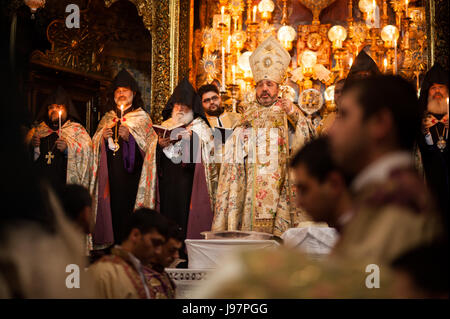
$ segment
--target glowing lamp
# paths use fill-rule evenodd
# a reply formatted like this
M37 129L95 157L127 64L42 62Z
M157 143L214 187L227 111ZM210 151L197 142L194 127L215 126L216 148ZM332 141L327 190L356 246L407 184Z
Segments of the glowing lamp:
M372 0L360 0L358 4L360 11L367 14L373 12L375 8L374 7L374 1Z
M393 25L387 25L382 29L381 33L381 37L382 39L385 43L386 47L392 47L394 42L395 42L398 40L399 36L399 32L397 27Z
M261 14L261 18L264 20L270 20L272 12L273 12L275 7L273 1L271 0L262 0L258 5L258 9Z
M250 51L247 51L245 52L239 56L238 61L238 67L244 71L244 78L250 78L251 76L251 69L249 59L251 55L254 52Z
M296 37L296 32L294 28L290 26L286 25L280 27L277 34L278 40L282 43L286 50L288 50L288 51L292 49L292 41L294 41Z

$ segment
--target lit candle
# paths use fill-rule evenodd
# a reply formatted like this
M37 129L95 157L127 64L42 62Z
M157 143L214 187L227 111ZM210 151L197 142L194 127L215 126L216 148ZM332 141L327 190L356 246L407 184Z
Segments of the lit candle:
M397 74L397 39L395 39L394 42L394 47L395 63L394 61L395 65L394 74Z
M222 46L222 92L225 92L225 47Z
M384 73L388 72L387 71L387 58L385 57L383 62L384 68Z
M449 99L447 96L447 124L449 120ZM446 134L446 140L448 137L448 128Z
M256 22L256 17L257 7L256 5L253 7L253 11L252 22Z
M58 134L60 138L61 135L61 116L62 112L60 109L59 114L59 127Z
M121 112L121 118L120 119L122 123L123 115L123 110L124 106L122 105L120 106Z
M408 5L409 1L407 0L405 0L405 13L406 19L408 16Z
M221 8L221 21L223 25L224 23L224 14L225 8L223 5Z
M235 73L236 72L235 65L233 65L232 68L232 84L234 85L236 84L236 80Z
M350 69L353 63L353 59L354 58L350 57L349 61L349 65Z
M228 36L227 45L227 53L230 53L231 47L231 36Z

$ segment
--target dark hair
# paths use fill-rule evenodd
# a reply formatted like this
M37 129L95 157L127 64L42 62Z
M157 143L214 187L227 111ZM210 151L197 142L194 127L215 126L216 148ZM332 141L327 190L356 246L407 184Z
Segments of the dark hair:
M180 242L183 242L184 240L184 234L180 226L179 226L174 222L170 220L168 222L168 229L167 236L167 240L172 239L174 239Z
M127 226L124 233L125 237L123 240L127 239L133 229L138 229L142 234L146 234L155 230L162 235L167 238L168 222L166 218L161 214L154 210L147 208L139 208L133 213L131 215L128 220Z
M357 92L357 100L361 108L363 109L364 119L367 119L386 108L392 115L394 123L394 128L397 138L398 146L403 149L408 150L412 150L415 141L420 130L422 117L424 112L423 108L419 106L416 93L414 86L400 76L385 75L366 78L356 81L346 82L343 89L343 94L353 90Z
M303 148L299 150L290 163L291 168L297 168L300 164L304 164L309 174L320 182L323 182L329 174L334 171L339 171L348 184L349 179L341 172L340 172L331 155L331 151L328 137L321 137L307 143Z
M82 210L86 207L92 207L92 199L88 190L84 187L80 185L74 184L68 184L61 189L60 197L62 204L67 216L74 221L78 218Z
M406 252L394 260L391 265L394 269L405 272L410 276L417 287L431 293L449 293L449 281L448 270L449 266L448 247L447 241L443 241L445 242L429 244L418 247Z
M208 84L201 86L198 90L198 94L202 100L203 96L203 94L210 92L214 92L219 95L220 95L219 90L216 85L212 84Z

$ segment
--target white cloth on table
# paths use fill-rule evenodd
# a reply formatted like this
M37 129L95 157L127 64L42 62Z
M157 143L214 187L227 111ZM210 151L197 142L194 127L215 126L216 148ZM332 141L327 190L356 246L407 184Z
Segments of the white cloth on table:
M220 263L222 259L226 259L226 256L238 250L243 250L248 249L252 250L259 249L264 249L278 247L279 245L275 240L239 240L235 239L221 240L214 239L204 240L190 240L185 240L188 257L188 268L193 269L207 269L216 268Z
M338 239L338 232L333 228L328 227L306 226L308 227L292 228L285 231L281 236L286 246L296 248L308 254L317 255L321 255L328 254Z

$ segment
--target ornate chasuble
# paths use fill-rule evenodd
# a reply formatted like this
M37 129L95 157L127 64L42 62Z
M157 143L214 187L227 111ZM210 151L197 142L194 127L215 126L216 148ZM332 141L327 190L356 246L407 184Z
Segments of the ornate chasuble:
M144 274L141 270L136 268L127 252L117 247L116 247L111 250L111 255L104 256L98 261L89 267L89 271L92 275L97 296L100 298L113 299L149 299L149 296L146 291L148 286L145 280Z
M94 243L98 248L110 245L114 242L111 217L111 198L108 171L108 146L103 137L103 131L107 128L114 128L120 120L113 109L105 114L100 122L93 139L94 158L92 168L93 177L90 184L91 193L93 194L94 202L93 210L96 222L94 234ZM138 147L142 152L143 161L137 188L137 192L134 205L134 208L145 207L154 208L156 196L156 168L155 157L157 141L157 136L152 127L152 122L149 115L142 109L138 108L123 115L123 124L129 128L130 134Z
M442 238L443 233L442 220L436 212L436 208L432 199L422 180L413 168L397 168L391 171L386 181L375 183L370 183L354 194L354 201L352 210L355 214L345 226L339 239L332 251L330 257L369 263L389 264L395 259L404 253L416 247L433 242Z
M65 140L67 144L67 153L66 174L63 178L67 184L79 184L89 188L90 180L90 169L93 158L91 138L85 129L81 124L68 120L61 126L61 138ZM32 138L35 133L41 140L41 145L40 147L41 153L38 160L50 166L54 163L56 157L63 157L63 154L53 146L57 139L58 130L52 130L45 122L41 122L39 126L29 131L26 141L30 143ZM50 150L44 153L42 151L47 142L50 146Z
M290 153L290 145L293 151L297 150L309 139L312 134L311 126L298 109L289 117L274 104L270 107L264 107L255 102L247 107L242 119L225 145L225 158L221 168L215 206L215 214L212 227L212 231L229 230L240 230L272 233L279 236L287 229L295 226L302 217L295 207L293 188L288 178L288 164ZM288 120L295 128L294 137L290 144Z
M175 299L176 295L176 288L175 284L169 277L167 273L163 270L160 272L154 269L149 266L144 266L143 271L149 288L150 294L150 299Z

